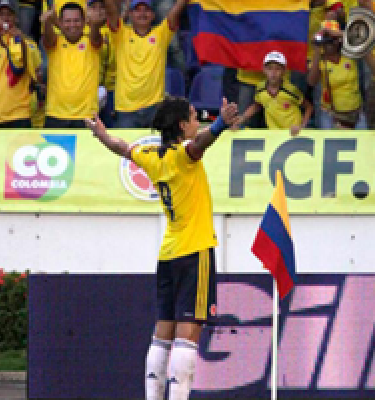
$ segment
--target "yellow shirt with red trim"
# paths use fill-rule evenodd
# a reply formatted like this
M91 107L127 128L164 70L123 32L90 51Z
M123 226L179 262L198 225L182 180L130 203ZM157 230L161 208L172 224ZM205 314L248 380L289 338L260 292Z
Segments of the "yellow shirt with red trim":
M94 113L98 112L98 95L99 79L100 57L100 48L94 48L91 44L89 37L85 35L76 43L73 44L67 41L63 35L58 35L56 44L52 49L47 49L48 61L47 95L46 106L46 115L63 119L80 119L92 117Z
M136 165L144 169L159 193L168 222L159 254L159 260L169 260L209 248L217 245L217 241L213 223L212 201L207 176L202 161L192 161L186 151L187 141L168 148L163 157L159 157L158 147L148 145L135 147L132 151L132 159Z
M343 56L341 56L338 64L328 61L321 60L319 66L321 73L322 91L321 106L326 109L332 109L329 93L327 86L326 73L326 65L328 72L328 79L331 90L333 103L335 110L344 112L357 110L361 106L362 101L359 83L358 71L356 61Z
M266 81L261 82L257 87L255 97L255 102L260 104L264 108L267 127L271 129L289 129L294 125L300 125L302 121L302 116L300 108L304 100L304 96L300 90L286 79L284 79L283 83L277 94L273 97L267 90L266 85Z
M118 31L112 33L113 42L115 49L117 65L117 71L115 93L115 108L117 111L130 112L154 105L162 100L165 94L165 74L167 54L167 50L174 34L170 27L167 19L165 19L157 26L152 29L149 34L143 37L138 36L130 25L125 25L120 18Z
M31 101L30 86L31 80L36 77L35 70L41 65L41 54L36 44L31 40L25 38L27 55L27 67L18 82L13 86L9 85L7 70L9 65L9 61L6 49L0 45L0 123L12 121L20 119L29 119L31 114L30 107L30 99ZM4 42L7 46L11 45L11 41L9 35L3 35L2 38ZM22 47L17 45L21 56L20 60L22 61ZM11 51L13 55L16 56L15 49Z

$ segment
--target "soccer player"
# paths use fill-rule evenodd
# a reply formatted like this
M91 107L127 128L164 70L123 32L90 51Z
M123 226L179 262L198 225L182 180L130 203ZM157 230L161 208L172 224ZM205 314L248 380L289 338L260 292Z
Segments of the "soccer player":
M158 146L150 145L132 147L120 139L109 136L99 118L95 116L94 120L87 120L86 124L100 141L111 151L130 160L144 169L159 193L168 222L159 254L157 269L157 320L154 335L146 359L146 400L163 400L166 384L168 360L170 364L170 400L183 400L188 398L194 375L197 356L197 347L203 324L216 314L215 256L213 250L217 243L213 225L212 202L205 170L201 160L205 151L234 120L238 106L223 99L221 114L213 124L198 132L199 124L196 110L186 99L167 97L158 106L152 127L161 133L162 144Z

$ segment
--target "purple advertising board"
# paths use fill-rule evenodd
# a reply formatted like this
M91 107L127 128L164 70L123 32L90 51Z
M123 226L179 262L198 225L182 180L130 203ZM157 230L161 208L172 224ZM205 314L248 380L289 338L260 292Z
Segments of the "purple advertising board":
M146 274L100 275L32 275L28 277L29 303L28 362L28 398L79 398L144 399L144 361L154 325L155 305L155 276ZM375 399L375 374L374 357L375 335L375 275L317 274L301 274L295 288L280 304L278 344L278 399L303 398L346 398ZM218 274L218 293L217 320L215 325L205 327L201 338L196 375L191 398L270 398L272 345L272 277L267 274Z

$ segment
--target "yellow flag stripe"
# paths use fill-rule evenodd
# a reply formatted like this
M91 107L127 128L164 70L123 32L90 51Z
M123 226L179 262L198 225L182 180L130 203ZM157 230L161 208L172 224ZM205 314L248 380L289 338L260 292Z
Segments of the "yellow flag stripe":
M257 11L286 11L290 12L302 10L309 10L309 0L274 0L269 2L263 1L262 2L251 0L239 0L235 1L221 0L191 0L189 4L199 4L205 11L222 11L231 14L238 14Z
M285 228L291 238L291 231L288 214L283 180L282 175L280 170L277 170L276 177L276 185L271 201L272 206L279 215L282 220Z

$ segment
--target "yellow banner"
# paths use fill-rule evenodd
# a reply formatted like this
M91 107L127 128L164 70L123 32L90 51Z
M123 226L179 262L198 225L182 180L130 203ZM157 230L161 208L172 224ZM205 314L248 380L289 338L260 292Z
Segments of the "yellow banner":
M210 183L215 213L263 213L271 197L276 170L280 169L283 174L290 213L311 214L375 214L375 131L306 131L292 139L287 131L246 130L238 132L226 131L204 155L204 162ZM156 213L161 212L157 194L144 172L132 163L113 154L104 147L87 131L18 131L0 131L0 212L60 212L117 213ZM131 143L159 143L159 136L151 134L150 130L124 131L111 132Z

